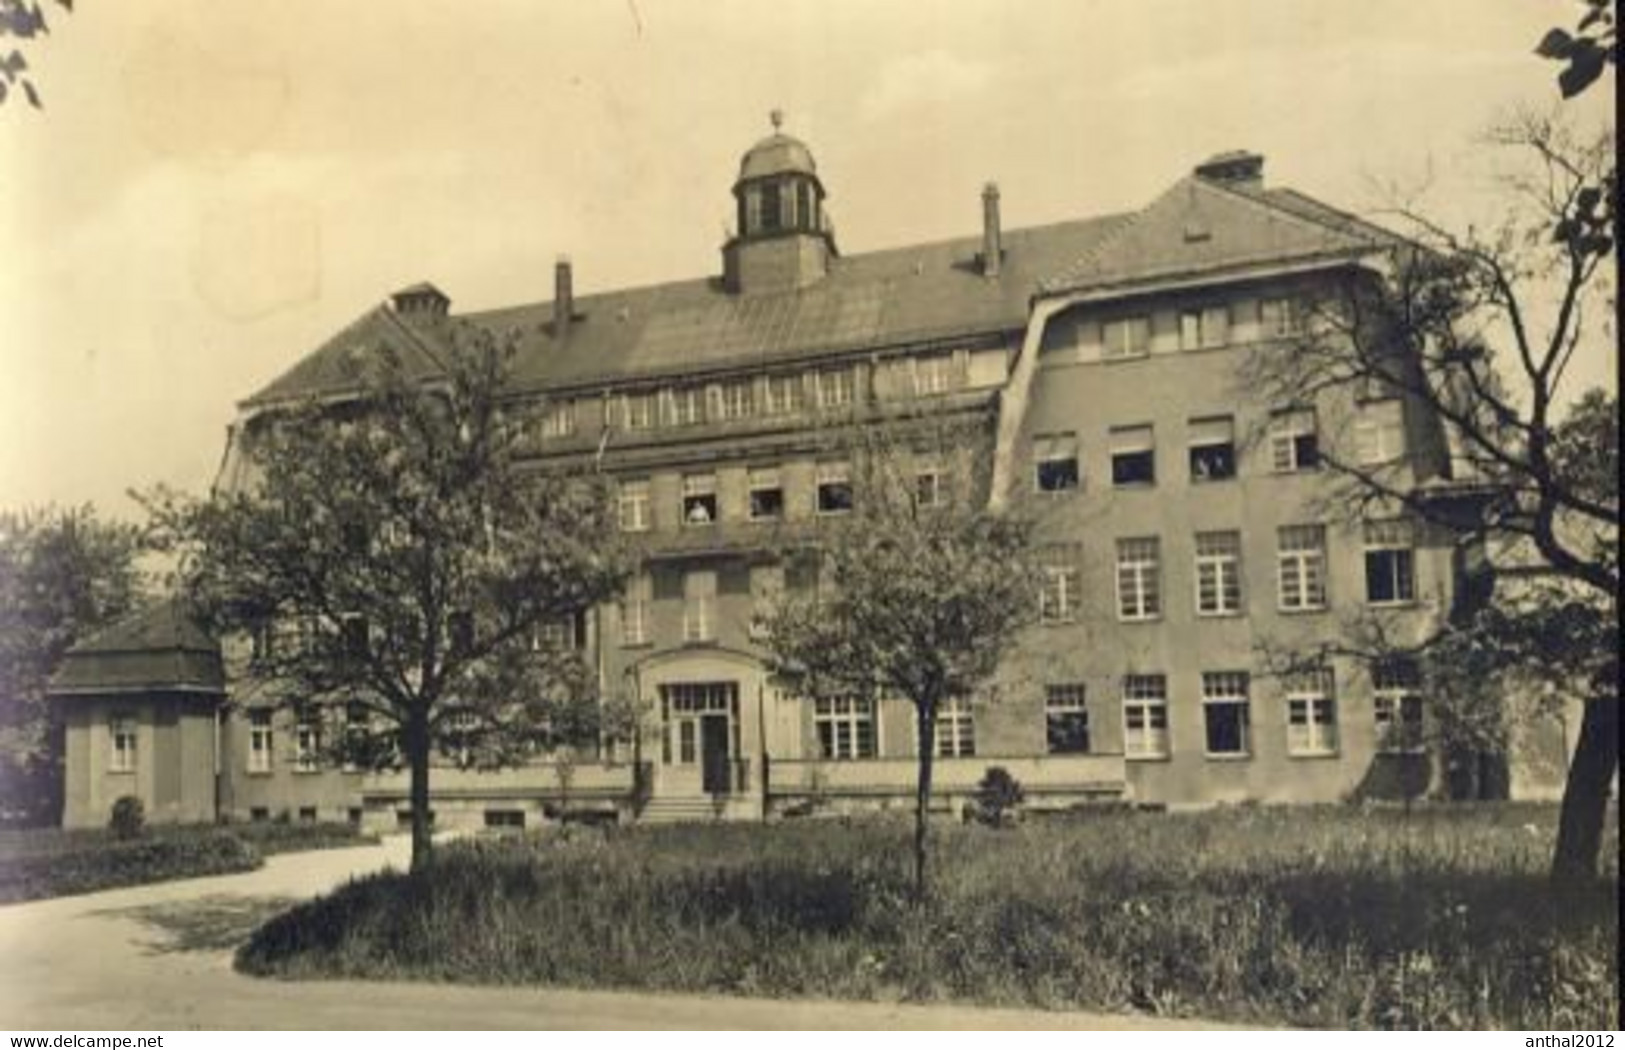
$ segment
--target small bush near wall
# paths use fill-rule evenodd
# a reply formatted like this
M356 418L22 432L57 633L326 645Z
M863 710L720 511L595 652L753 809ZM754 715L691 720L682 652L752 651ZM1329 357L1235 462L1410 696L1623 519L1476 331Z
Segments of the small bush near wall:
M242 872L261 867L265 856L296 851L354 846L376 841L343 823L295 825L149 826L136 838L120 838L114 829L65 832L54 829L0 832L0 903L55 897L175 879Z
M127 795L118 799L114 804L111 811L109 827L114 837L121 840L127 840L139 837L145 825L144 805L139 797Z

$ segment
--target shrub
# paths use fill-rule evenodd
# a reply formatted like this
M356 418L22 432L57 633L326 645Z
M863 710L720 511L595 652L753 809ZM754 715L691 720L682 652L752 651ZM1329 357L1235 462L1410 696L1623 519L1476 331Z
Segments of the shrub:
M155 834L132 839L75 835L60 849L0 857L0 901L16 901L55 897L166 880L250 871L264 863L252 845L227 832L211 830L187 835Z
M145 826L144 806L140 798L130 795L125 795L116 800L111 810L109 826L116 839L125 840L133 839L140 836Z
M988 768L977 786L973 804L973 817L980 823L994 827L1002 827L1014 822L1025 799L1024 789L1018 780L1003 767L996 766Z

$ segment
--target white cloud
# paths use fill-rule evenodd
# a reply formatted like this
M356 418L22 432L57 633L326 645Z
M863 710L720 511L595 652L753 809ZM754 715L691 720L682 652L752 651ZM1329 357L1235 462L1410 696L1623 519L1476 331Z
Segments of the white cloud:
M995 67L988 63L968 60L941 49L900 57L884 66L870 89L859 100L859 114L864 121L874 121L914 107L938 104L985 90L995 77Z

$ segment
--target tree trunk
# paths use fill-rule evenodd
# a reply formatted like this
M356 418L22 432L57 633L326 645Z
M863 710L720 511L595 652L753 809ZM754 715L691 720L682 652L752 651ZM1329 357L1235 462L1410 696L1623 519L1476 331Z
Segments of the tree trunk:
M1550 875L1555 884L1568 885L1588 881L1596 876L1601 840L1607 812L1609 788L1618 766L1619 701L1615 696L1590 700L1586 703L1580 732L1570 766L1561 805L1558 834Z
M414 710L409 719L405 734L410 773L411 843L411 870L415 872L426 870L432 859L432 845L429 800L430 772L429 766L430 746L427 710L422 708Z
M917 904L923 904L927 896L927 860L928 826L935 744L935 705L922 705L917 709L918 739L918 767L914 837L914 896Z

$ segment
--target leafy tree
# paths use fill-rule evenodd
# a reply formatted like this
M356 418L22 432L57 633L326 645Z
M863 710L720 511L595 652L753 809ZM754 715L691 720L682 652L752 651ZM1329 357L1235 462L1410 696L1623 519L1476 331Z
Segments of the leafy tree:
M1033 555L1033 522L1012 510L997 514L987 508L984 465L990 457L975 452L989 440L984 427L933 417L898 417L839 438L853 457L853 507L849 516L826 520L806 550L791 553L817 575L815 586L788 589L764 621L771 670L782 687L806 699L905 697L914 707L918 746L914 823L914 875L916 899L924 900L927 889L928 820L938 717L946 703L972 700L988 685L1022 630L1038 616L1041 570ZM934 483L921 483L916 467L922 454L947 468Z
M1564 63L1564 68L1557 79L1564 98L1572 98L1584 92L1600 78L1608 66L1617 65L1617 39L1613 0L1583 0L1584 11L1573 33L1561 28L1550 29L1536 48L1536 53L1545 58Z
M44 8L34 0L0 0L0 37L14 37L27 43L49 32ZM20 88L31 106L42 108L42 101L37 89L27 74L29 66L22 47L13 47L8 51L0 52L0 106L6 102L13 88ZM73 0L54 0L64 10L72 11Z
M386 348L346 361L356 398L340 404L313 402L250 422L241 447L255 475L251 484L199 501L163 491L148 498L163 537L181 551L185 586L208 623L258 639L244 672L255 687L295 707L348 711L342 744L352 761L409 768L414 870L430 861L430 765L436 748L471 766L515 764L540 749L589 732L581 711L597 702L593 672L560 625L618 593L625 574L606 483L594 474L530 470L523 461L537 406L504 394L511 351L482 331L454 322L438 375L423 380Z
M1567 380L1575 356L1612 338L1609 319L1614 301L1613 226L1618 192L1612 127L1584 140L1555 119L1525 115L1494 132L1492 142L1525 158L1507 177L1507 208L1496 225L1456 233L1409 205L1391 212L1412 239L1391 254L1385 279L1354 281L1301 306L1310 321L1289 349L1264 348L1247 363L1245 382L1279 404L1304 403L1328 394L1345 404L1374 394L1400 398L1413 414L1442 421L1444 445L1433 449L1441 475L1418 485L1405 462L1371 465L1330 445L1320 460L1341 482L1332 499L1357 511L1375 504L1486 541L1488 548L1562 584L1528 593L1497 615L1461 619L1484 632L1474 651L1515 661L1535 658L1531 638L1547 622L1581 607L1617 639L1618 445L1617 400L1598 390L1576 399ZM1595 869L1597 835L1605 812L1607 783L1617 765L1617 696L1610 677L1587 673L1586 714L1568 782L1553 872L1560 879Z
M142 579L136 564L141 547L140 530L131 524L100 520L91 506L63 510L54 508L0 513L0 795L5 807L33 823L55 823L61 811L61 732L47 707L45 688L65 652L76 642L131 611L142 598Z

